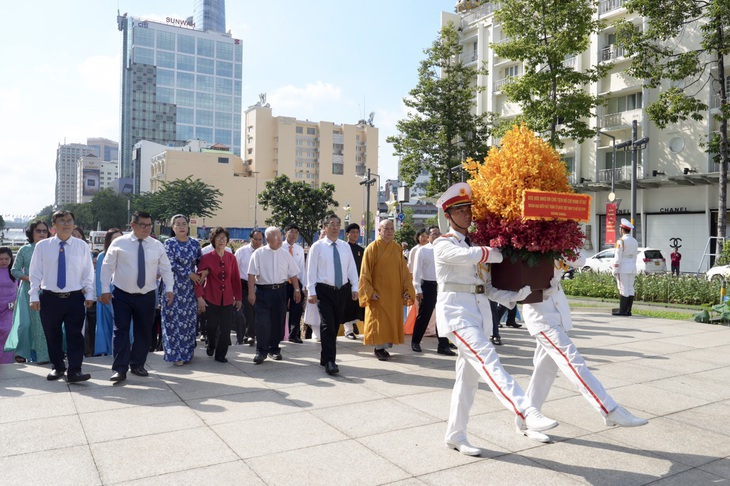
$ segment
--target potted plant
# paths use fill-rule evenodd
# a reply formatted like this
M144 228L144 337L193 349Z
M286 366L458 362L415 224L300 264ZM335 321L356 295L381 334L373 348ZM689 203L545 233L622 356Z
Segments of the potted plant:
M500 147L493 147L481 163L469 158L464 165L470 176L469 183L472 189L474 223L476 228L472 240L477 243L500 249L504 258L503 263L492 265L492 282L495 287L515 291L527 284L535 290L548 288L556 261L576 259L585 237L576 218L587 221L589 214L584 209L590 206L590 196L574 194L569 182L567 168L557 151L523 124L515 126L505 134ZM560 201L582 201L583 210L579 212L563 211ZM527 301L542 301L541 290L528 297ZM534 205L531 198L537 194L546 203ZM528 216L525 212L528 204L532 204Z

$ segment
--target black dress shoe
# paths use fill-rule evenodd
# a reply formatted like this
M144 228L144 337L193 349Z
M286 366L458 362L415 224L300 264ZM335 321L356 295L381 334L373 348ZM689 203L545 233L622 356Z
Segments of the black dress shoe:
M458 347L454 344L450 342L449 344L449 348L453 350L456 350L457 348Z
M227 363L228 362L227 358L223 357L221 358L215 358L215 361L223 363Z
M506 325L507 327L516 328L521 328L522 326L521 324L515 323L517 322L511 323L507 322Z
M495 345L502 345L501 338L502 337L496 336L490 336L490 341Z
M244 342L250 346L253 346L255 343L255 339L252 337L248 337L244 339Z
M259 364L263 363L266 358L266 355L264 354L257 353L253 359L253 362L258 365Z
M143 367L139 367L135 368L131 368L130 370L132 374L143 377L147 377L149 375L148 374L147 370Z
M386 361L389 359L389 355L387 353L384 349L375 349L374 351L374 355L376 356L378 360L382 361Z
M302 344L304 342L298 337L290 337L289 339L289 343L290 342L298 344Z
M74 383L79 382L86 381L90 379L90 374L87 373L85 374L79 371L74 373L67 376L67 381L70 383Z
M206 355L212 357L214 354L216 349L208 347L206 350Z
M52 381L58 380L59 379L64 376L64 374L66 370L59 370L53 369L47 376L47 380Z
M443 348L445 349L439 349L438 348L437 353L440 354L448 356L455 356L457 353L448 348Z
M126 380L126 373L118 372L114 372L110 379L110 381L115 382L120 382Z
M420 344L416 343L412 343L411 346L412 351L417 352L422 352L422 348L421 348Z
M332 375L339 373L339 369L335 362L331 361L326 363L326 368L325 366L326 372L327 374Z
M282 360L282 356L281 353L269 353L269 357L273 359L274 360L278 361Z

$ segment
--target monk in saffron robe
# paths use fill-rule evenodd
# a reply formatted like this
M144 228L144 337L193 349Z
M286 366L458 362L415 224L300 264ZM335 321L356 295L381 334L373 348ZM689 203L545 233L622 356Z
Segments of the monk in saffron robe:
M393 221L383 219L378 228L379 238L368 246L364 252L359 283L359 300L361 307L365 307L364 345L375 345L374 355L381 361L387 361L390 356L387 350L394 344L403 344L404 338L403 305L412 305L415 292L409 271L400 246L394 240L395 231Z

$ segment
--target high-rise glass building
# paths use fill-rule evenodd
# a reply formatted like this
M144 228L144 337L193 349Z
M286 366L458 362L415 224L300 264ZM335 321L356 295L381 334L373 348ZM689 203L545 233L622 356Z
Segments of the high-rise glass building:
M222 32L197 30L197 25L190 19L166 18L165 22L142 19L124 14L117 17L118 27L122 34L122 56L120 164L120 178L133 178L135 193L140 191L140 170L135 165L138 160L132 152L134 144L143 140L174 146L182 145L189 139L199 139L206 142L223 144L240 156L241 150L242 64L243 52L240 40Z
M193 15L194 22L197 29L202 31L225 32L225 0L195 0Z

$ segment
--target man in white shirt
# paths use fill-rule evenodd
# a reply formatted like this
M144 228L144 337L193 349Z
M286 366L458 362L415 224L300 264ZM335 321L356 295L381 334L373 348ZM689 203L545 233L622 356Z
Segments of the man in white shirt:
M330 376L340 372L336 362L336 340L344 311L346 298L357 300L359 282L357 268L349 245L339 238L341 219L332 213L323 223L326 231L325 237L315 242L309 250L307 275L309 303L318 305L320 316L321 351L320 362Z
M40 316L47 342L52 371L47 376L47 380L57 380L66 373L68 382L73 383L89 380L90 375L82 373L81 368L84 355L84 337L82 333L85 315L85 308L91 307L95 300L94 272L89 245L82 240L71 236L74 226L74 214L69 211L56 211L51 218L57 235L37 242L29 267L30 289L30 310L40 311ZM64 323L66 331L68 369L66 368L63 353L63 328Z
M438 226L430 226L427 230L429 243L423 246L417 251L413 250L411 254L416 254L413 263L413 282L419 307L413 331L411 347L414 352L422 352L420 344L435 308L438 293L433 248L433 242L442 235ZM456 356L455 352L450 349L448 339L439 336L437 331L438 340L437 353L449 356Z
M145 364L150 345L151 329L154 321L156 302L157 275L161 274L166 289L174 289L174 279L170 263L163 244L150 236L152 227L151 214L141 211L133 213L131 224L133 232L115 239L106 252L101 271L101 289L110 289L110 283L114 285L113 293L103 293L98 300L105 304L112 303L114 312L113 351L114 359L112 367L113 373L109 381L116 382L124 381L128 370L139 376L148 376ZM133 320L134 343L130 346L129 331ZM165 293L168 305L172 304L173 294L171 290Z
M285 229L285 240L282 245L282 249L288 252L294 259L299 269L298 278L302 294L300 295L301 299L298 303L294 301L294 288L291 282L287 282L287 305L289 313L289 342L301 344L301 322L306 296L306 273L304 251L302 247L295 242L299 239L299 227L295 224L289 224Z
M288 252L281 249L282 241L281 231L276 227L268 227L265 232L267 245L260 248L254 252L250 260L248 271L248 302L255 306L256 318L256 354L253 360L256 365L261 364L268 356L277 361L282 359L280 343L283 338L286 318L286 285L289 278L294 288L294 299L297 304L301 299L301 291L297 275L299 270L293 258Z
M237 338L237 344L247 344L252 347L255 343L255 313L254 306L249 303L248 298L248 269L252 253L262 246L264 237L263 232L257 229L251 230L249 244L238 249L235 253L239 269L241 280L243 297L243 305L241 311L237 312L243 322L241 328L236 328Z

